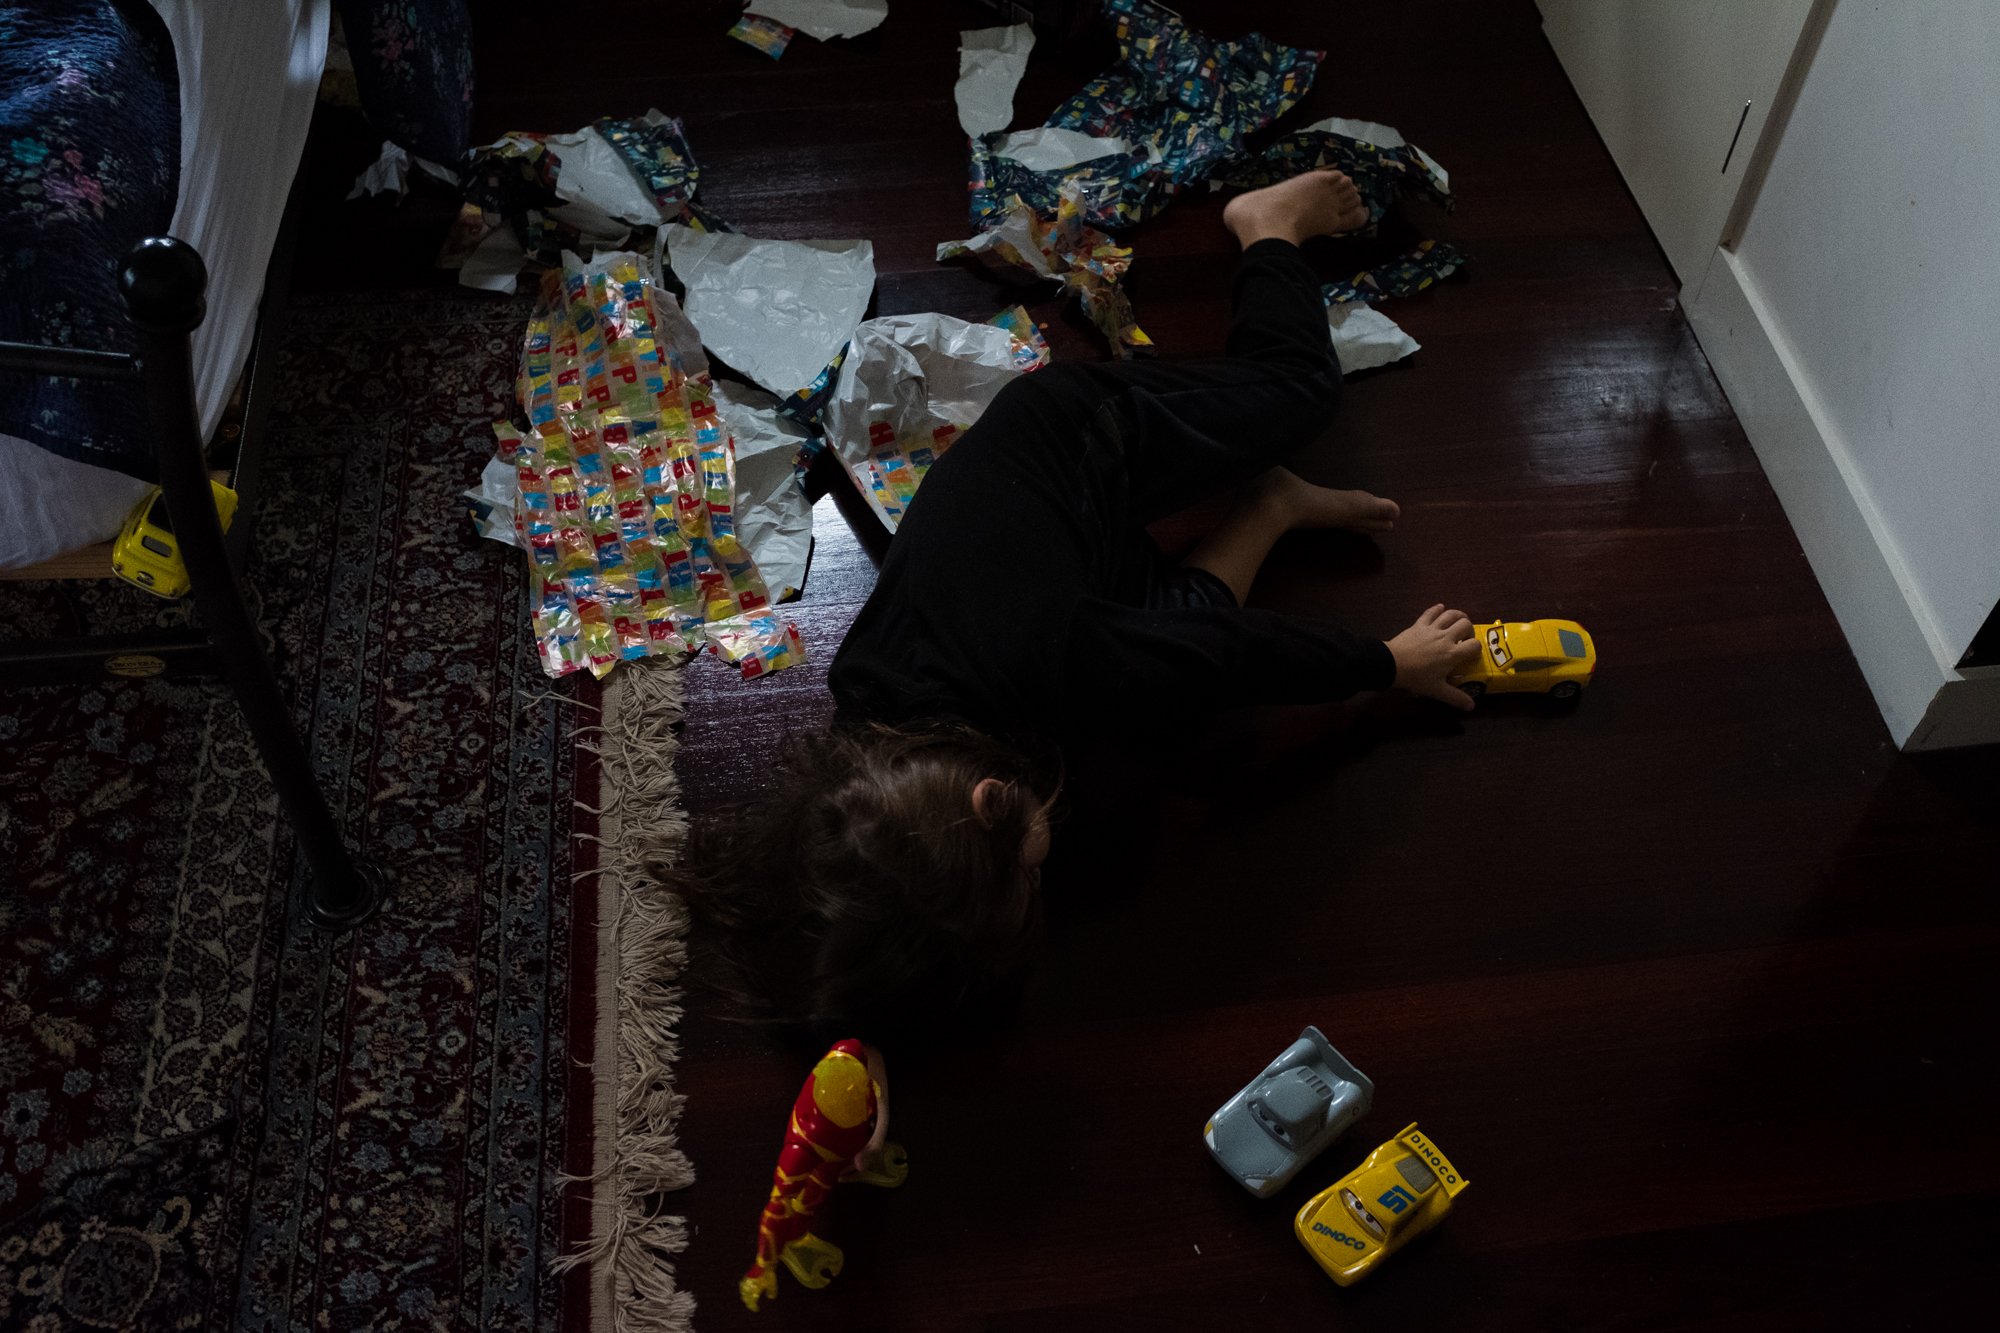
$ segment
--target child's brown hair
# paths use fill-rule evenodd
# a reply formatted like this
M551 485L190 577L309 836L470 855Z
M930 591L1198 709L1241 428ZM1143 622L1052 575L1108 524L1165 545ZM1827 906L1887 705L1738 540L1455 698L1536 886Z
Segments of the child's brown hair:
M1037 777L1038 764L1014 748L964 726L915 729L870 725L805 736L789 742L775 769L773 792L756 804L697 825L678 865L650 867L661 880L686 898L700 925L694 943L700 977L740 1002L744 1018L842 1037L913 1033L942 1022L970 995L1021 963L1040 924L1036 879L1022 863L1022 846L1057 783ZM999 779L1004 788L975 815L971 791L985 778Z

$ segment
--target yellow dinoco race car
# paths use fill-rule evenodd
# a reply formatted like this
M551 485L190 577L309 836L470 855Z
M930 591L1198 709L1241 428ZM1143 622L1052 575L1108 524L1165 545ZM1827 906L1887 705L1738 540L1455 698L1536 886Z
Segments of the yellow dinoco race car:
M184 597L191 591L191 581L173 532L163 491L156 486L131 509L113 546L113 572L119 577L160 597L174 599ZM239 501L236 492L211 479L212 493L222 531L227 532Z
M1473 627L1481 645L1481 656L1469 669L1452 677L1450 682L1475 699L1487 693L1529 692L1546 694L1557 699L1575 699L1590 682L1598 660L1592 638L1578 623L1566 620L1546 619L1529 622L1480 624Z
M1387 1257L1439 1222L1468 1183L1413 1122L1395 1139L1377 1148L1358 1168L1308 1201L1295 1217L1295 1233L1322 1268L1341 1286L1350 1285L1367 1275Z

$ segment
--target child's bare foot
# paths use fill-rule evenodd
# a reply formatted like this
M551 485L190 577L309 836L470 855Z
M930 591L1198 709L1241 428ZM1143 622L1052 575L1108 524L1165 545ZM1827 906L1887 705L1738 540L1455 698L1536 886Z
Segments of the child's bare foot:
M1326 488L1308 483L1285 467L1273 467L1252 482L1255 498L1274 506L1288 528L1337 528L1366 533L1389 532L1401 510L1395 502L1364 491Z
M1311 237L1354 231L1367 224L1369 213L1351 179L1336 169L1329 167L1312 170L1277 184L1245 193L1227 202L1222 221L1245 248L1256 241L1275 237L1299 244Z

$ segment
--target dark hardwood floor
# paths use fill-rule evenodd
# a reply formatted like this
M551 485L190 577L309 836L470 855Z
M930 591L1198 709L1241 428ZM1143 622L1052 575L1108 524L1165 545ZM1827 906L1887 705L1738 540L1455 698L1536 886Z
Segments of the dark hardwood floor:
M942 1049L893 1055L894 1132L913 1162L901 1191L842 1190L822 1231L847 1250L847 1272L821 1293L791 1284L753 1320L734 1297L804 1060L690 997L679 1080L698 1184L665 1202L700 1229L681 1266L703 1329L1832 1328L1953 1326L1980 1307L1999 1176L1993 986L2000 796L1992 752L1899 756L1790 529L1676 302L1677 284L1523 1L1500 3L1186 3L1188 20L1219 37L1249 29L1333 52L1289 128L1335 113L1394 123L1449 168L1459 211L1411 210L1406 226L1469 249L1472 278L1384 308L1424 345L1409 362L1353 380L1341 419L1300 457L1304 473L1395 497L1404 518L1383 542L1304 535L1281 542L1254 594L1261 604L1387 636L1439 599L1481 618L1575 617L1596 634L1604 666L1575 710L1497 698L1466 718L1397 698L1235 717L1169 772L1101 756L1083 765L1050 878L1051 938L1011 1021ZM932 262L935 243L965 235L965 150L951 101L957 30L994 21L976 4L897 1L884 28L852 43L797 40L778 64L723 37L735 6L629 2L560 29L575 58L551 65L536 4L481 5L479 133L560 129L656 106L687 121L707 204L755 235L873 239L879 314L937 310L977 320L1025 298L1062 358L1103 358L1102 339L1065 304L1002 273ZM748 687L710 660L695 664L681 771L695 813L753 795L783 734L826 721L825 669L873 574L827 501L800 624L812 665ZM1377 1082L1375 1111L1272 1202L1253 1201L1205 1157L1204 1118L1311 1022ZM1290 1235L1292 1211L1412 1119L1422 1122L1473 1183L1443 1227L1356 1288L1335 1288ZM1193 193L1132 234L1137 318L1169 359L1218 353L1233 254L1216 196ZM330 205L321 224L344 257L319 283L407 282L443 224L417 213L363 227ZM1032 125L1111 57L1099 35L1035 52L1015 124ZM1201 531L1199 511L1160 527L1169 546ZM1359 249L1327 246L1329 273L1358 269Z

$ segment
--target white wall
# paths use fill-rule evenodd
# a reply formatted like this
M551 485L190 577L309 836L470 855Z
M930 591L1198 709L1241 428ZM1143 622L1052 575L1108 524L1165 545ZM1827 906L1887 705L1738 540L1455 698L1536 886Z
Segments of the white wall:
M1813 3L1809 0L1538 0L1546 34L1683 285L1696 285L1707 266Z
M2000 4L1989 0L1838 0L1735 250L1735 269L1757 298L1767 335L1782 347L1830 451L1940 666L1956 662L2000 596Z

